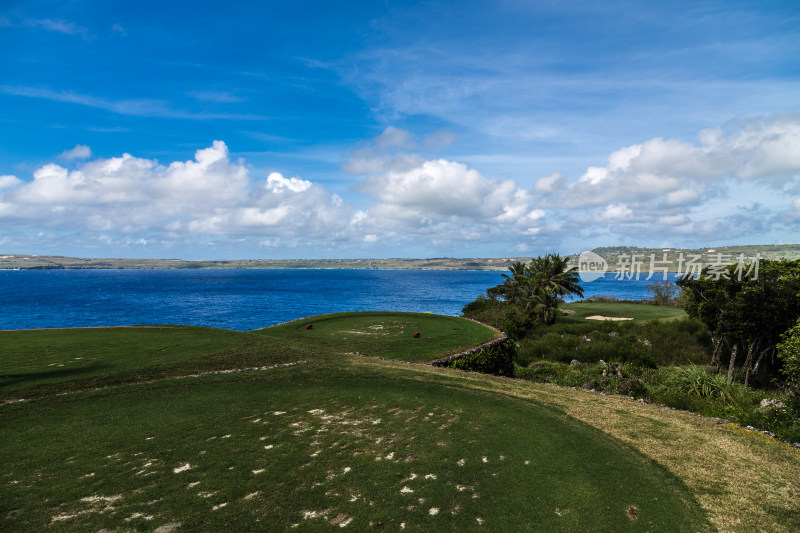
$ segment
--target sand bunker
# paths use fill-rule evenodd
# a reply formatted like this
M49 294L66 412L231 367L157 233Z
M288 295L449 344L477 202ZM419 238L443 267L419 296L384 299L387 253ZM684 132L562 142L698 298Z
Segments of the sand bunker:
M633 320L633 318L627 317L610 317L599 315L595 315L586 317L587 320L593 320L616 321L622 321Z

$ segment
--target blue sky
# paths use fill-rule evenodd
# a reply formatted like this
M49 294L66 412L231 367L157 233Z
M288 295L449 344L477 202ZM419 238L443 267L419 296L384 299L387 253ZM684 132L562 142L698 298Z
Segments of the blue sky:
M278 2L4 1L0 9L0 252L91 256L215 258L410 257L502 257L575 252L603 245L692 246L800 242L800 4L794 1L586 2Z

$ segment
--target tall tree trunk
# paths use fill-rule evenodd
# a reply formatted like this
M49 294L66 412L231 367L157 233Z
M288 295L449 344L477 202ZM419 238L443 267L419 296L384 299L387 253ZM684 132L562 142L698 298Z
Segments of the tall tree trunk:
M731 354L729 366L727 380L728 384L732 383L733 379L734 372L735 366L735 362L739 346L738 342L734 344Z
M756 362L752 371L752 375L754 376L758 373L759 367L764 357L770 350L774 350L774 346L769 346L761 352Z
M750 378L753 359L759 342L757 340L750 343L748 350L747 356L741 371L745 386L749 384L749 378Z
M726 343L725 341L725 337L721 336L716 339L714 352L712 357L711 364L716 366L717 372L719 372L721 354L724 347Z

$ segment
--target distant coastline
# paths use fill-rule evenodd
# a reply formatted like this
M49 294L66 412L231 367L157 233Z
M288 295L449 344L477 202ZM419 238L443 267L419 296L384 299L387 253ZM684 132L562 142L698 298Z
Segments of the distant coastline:
M469 270L504 271L516 261L528 262L531 257L479 258L406 258L306 259L249 259L227 260L144 259L126 258L86 258L25 254L0 254L0 270L120 269L336 269ZM756 257L763 259L800 259L800 244L760 245L709 247L696 249L621 247L602 247L591 250L607 262L609 272L617 272L626 268L625 261L639 262L642 272L647 272L651 260L659 262L660 268L673 272L680 272L683 263L694 256L699 263L710 264L720 261L735 262L740 256L751 262ZM578 267L578 252L570 255L572 264Z

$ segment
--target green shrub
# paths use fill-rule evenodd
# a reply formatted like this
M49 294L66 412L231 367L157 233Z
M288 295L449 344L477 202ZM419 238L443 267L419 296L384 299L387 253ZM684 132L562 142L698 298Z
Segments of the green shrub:
M517 354L517 345L512 339L507 339L505 342L492 345L477 352L458 359L450 363L448 367L464 370L469 370L489 374L506 376L510 377L514 377L514 360Z
M517 365L515 369L517 377L532 381L574 387L581 387L638 398L703 415L727 419L742 425L748 425L769 431L786 440L800 442L800 396L791 394L777 396L785 405L783 408L764 408L759 404L765 396L763 391L750 388L738 383L729 384L721 377L696 366L649 368L632 363L622 364L622 377L602 376L604 365L596 364L587 364L572 366L563 362L540 360L525 367Z
M698 365L707 364L711 358L712 350L711 339L707 329L699 322L689 319L667 321L653 321L645 323L628 323L610 322L594 324L558 324L551 326L538 326L530 330L525 338L520 341L520 355L517 363L523 366L542 359L569 363L573 358L585 363L597 362L601 360L637 364L648 369L658 366L694 364Z
M800 396L800 319L797 324L785 332L781 337L781 342L777 347L778 356L783 366L781 370L786 379L787 387L796 395Z
M715 399L724 404L734 403L736 399L736 384L730 384L718 374L711 374L705 370L694 365L686 367L675 368L666 385L675 392L705 399Z

